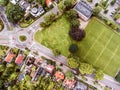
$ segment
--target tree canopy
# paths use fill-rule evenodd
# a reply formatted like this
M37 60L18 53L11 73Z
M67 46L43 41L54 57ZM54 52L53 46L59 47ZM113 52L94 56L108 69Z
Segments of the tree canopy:
M72 68L78 68L79 64L77 60L73 58L68 58L68 62L67 60L68 64L68 66Z
M74 40L79 41L81 41L85 36L85 31L78 28L72 28L69 32L70 37Z
M67 79L71 79L74 78L74 74L70 71L67 71L65 74L65 75Z
M8 4L9 0L0 0L0 5L5 6Z
M94 70L94 67L93 69L92 65L85 63L80 63L80 65L79 70L81 74L92 74Z
M67 10L71 9L74 3L74 0L64 0L64 5L66 6L66 10Z
M76 53L78 50L79 49L77 45L75 44L71 44L69 48L69 51L72 53Z
M104 74L102 70L97 70L95 73L95 79L98 80L102 80L104 76Z
M69 20L74 19L78 17L77 11L76 11L73 9L70 10L65 13L66 16Z
M58 5L58 9L62 12L64 12L66 8L66 6L65 6L63 1L61 1Z
M8 5L7 5L6 9L6 13L7 17L10 22L15 23L19 22L23 17L24 16L24 12L19 5L16 5L10 4Z
M98 15L101 11L103 9L99 6L98 6L93 9L93 13L94 15Z

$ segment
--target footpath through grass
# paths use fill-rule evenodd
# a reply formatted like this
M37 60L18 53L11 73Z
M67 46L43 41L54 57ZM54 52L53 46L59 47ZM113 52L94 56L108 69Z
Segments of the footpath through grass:
M106 73L114 77L120 67L120 37L111 30L106 26L100 22L95 18L93 18L88 25L85 30L86 30L86 36L83 41L76 43L79 47L79 50L77 54L81 59L93 65L102 69ZM69 33L70 26L69 22L68 22L64 16L63 16L55 22L49 27L41 31L38 31L35 35L35 37L34 37L37 42L40 43L45 46L53 50L54 49L56 49L60 51L62 55L67 56L70 54L68 50L70 44L75 43L69 36L68 31Z

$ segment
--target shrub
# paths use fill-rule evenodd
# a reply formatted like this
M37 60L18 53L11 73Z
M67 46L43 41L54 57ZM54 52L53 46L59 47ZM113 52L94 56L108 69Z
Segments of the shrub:
M108 10L105 10L104 13L107 14L108 12Z
M80 21L78 19L74 19L70 21L72 29L73 28L79 28L80 24Z
M69 48L69 51L72 53L76 53L77 52L79 48L78 49L78 45L74 44L71 44Z

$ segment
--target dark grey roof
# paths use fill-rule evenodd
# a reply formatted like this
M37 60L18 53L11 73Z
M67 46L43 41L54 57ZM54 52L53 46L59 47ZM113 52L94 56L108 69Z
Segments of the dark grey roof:
M81 0L80 3L79 1L75 7L75 11L76 10L81 13L85 16L89 18L92 14L92 9L86 2Z
M86 85L81 82L77 82L77 83L73 90L87 90L87 85Z
M20 74L18 78L18 81L20 81L24 78L24 74Z

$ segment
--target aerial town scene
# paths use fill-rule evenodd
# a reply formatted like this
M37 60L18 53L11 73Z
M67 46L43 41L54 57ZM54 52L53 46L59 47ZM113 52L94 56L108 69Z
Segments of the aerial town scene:
M120 0L0 0L0 90L120 90L120 28Z

